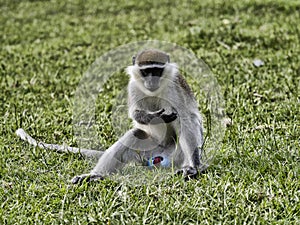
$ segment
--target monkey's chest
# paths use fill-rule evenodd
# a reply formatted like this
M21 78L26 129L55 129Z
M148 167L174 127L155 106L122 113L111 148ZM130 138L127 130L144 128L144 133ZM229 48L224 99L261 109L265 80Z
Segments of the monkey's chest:
M140 104L141 109L149 111L156 111L160 110L164 108L167 108L171 106L169 102L162 98L158 97L146 97L144 98L137 103Z

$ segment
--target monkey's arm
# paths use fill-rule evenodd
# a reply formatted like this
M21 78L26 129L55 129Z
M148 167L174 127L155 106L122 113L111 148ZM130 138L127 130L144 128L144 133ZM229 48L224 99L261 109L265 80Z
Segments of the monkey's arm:
M50 144L42 142L38 142L24 131L22 128L19 128L16 132L17 136L19 136L22 140L26 141L31 145L39 147L43 149L53 150L59 152L63 152L67 153L70 152L75 153L79 153L84 156L88 158L100 158L103 153L102 151L86 149L83 149L74 147L64 146L65 145Z
M152 112L148 112L144 110L135 110L133 114L133 119L139 123L142 124L152 124L169 123L177 119L177 113L172 107L172 111L170 113L166 113L164 109Z

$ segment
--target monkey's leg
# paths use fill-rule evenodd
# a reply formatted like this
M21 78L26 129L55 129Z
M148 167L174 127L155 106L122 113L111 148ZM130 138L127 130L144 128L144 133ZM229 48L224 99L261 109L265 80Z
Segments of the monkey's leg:
M196 117L192 117L192 121L186 121L183 119L180 121L181 125L180 123L181 130L180 128L179 144L184 156L182 167L181 169L177 170L176 174L182 174L187 178L193 178L197 176L198 172L198 168L200 168L200 153L202 145L203 139L203 131L201 121Z
M142 159L149 156L146 154L150 154L151 150L156 148L158 146L157 142L150 137L147 133L139 129L131 129L108 149L104 153L100 158L96 166L92 169L90 173L76 176L71 180L73 184L80 183L85 180L85 181L89 181L93 180L102 179L107 176L120 170L129 162L137 162L142 163Z
M65 145L50 144L42 142L38 142L24 131L22 128L19 128L16 132L16 133L22 140L26 141L31 145L39 147L43 149L52 150L59 152L63 152L68 153L70 152L75 153L79 153L84 156L88 158L100 158L103 153L102 151L86 149L83 149L74 147L64 146Z

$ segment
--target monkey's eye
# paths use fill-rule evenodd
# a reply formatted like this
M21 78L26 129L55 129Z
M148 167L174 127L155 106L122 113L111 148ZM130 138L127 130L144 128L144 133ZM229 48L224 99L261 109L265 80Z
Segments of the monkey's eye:
M146 69L142 69L140 70L141 74L142 77L147 77L149 75L146 71Z
M151 76L149 75L156 76L162 76L162 75L164 68L162 68L152 67L154 68L140 69L141 73L141 76L144 77Z

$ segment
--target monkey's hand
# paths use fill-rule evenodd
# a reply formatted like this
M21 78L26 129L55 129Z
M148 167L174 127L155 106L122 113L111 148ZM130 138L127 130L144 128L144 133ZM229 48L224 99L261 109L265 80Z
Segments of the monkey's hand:
M166 110L165 109L161 109L157 111L151 112L147 112L144 110L136 110L134 114L134 119L138 122L142 124L152 124L169 123L175 120L177 117L178 116L176 111L173 107L170 111L171 112L166 112Z
M169 123L177 119L178 115L177 111L172 107L173 108L169 111L171 112L166 112L163 108L163 110L159 117L166 123Z
M99 180L103 180L104 178L103 176L96 174L81 174L83 175L76 176L70 181L74 184L82 184L84 182L89 182Z

